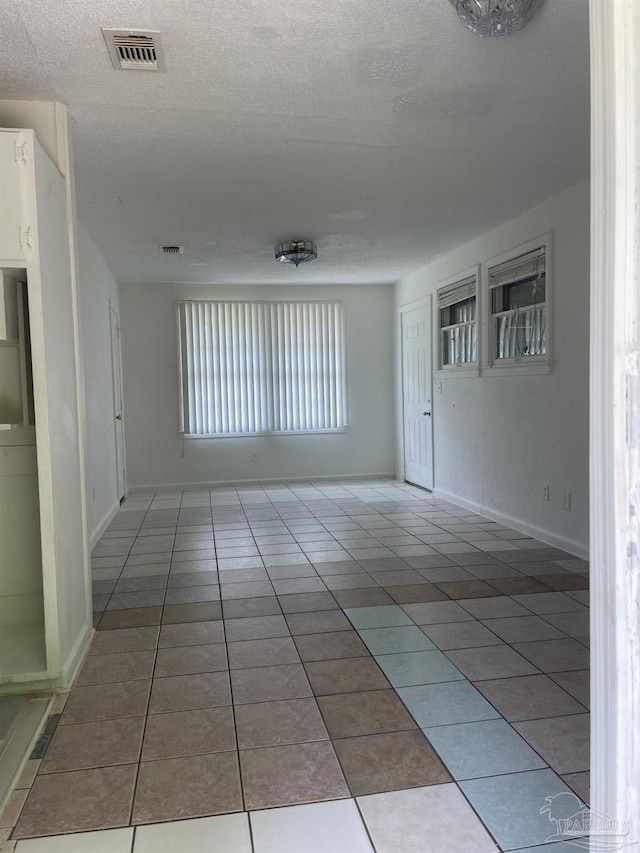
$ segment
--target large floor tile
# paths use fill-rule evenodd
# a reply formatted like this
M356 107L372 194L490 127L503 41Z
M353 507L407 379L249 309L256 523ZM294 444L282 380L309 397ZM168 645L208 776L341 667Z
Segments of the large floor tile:
M229 707L221 707L157 714L149 716L145 728L142 760L151 760L234 750L236 746L233 710Z
M468 621L474 618L456 602L450 601L423 602L422 603L403 605L403 611L410 616L413 621L419 625L428 625L453 622Z
M329 660L344 658L368 657L370 652L354 630L347 631L329 632L314 634L297 635L295 639L295 643L302 662Z
M476 853L495 853L498 849L454 783L428 787L370 795L358 798L358 803L377 853L426 853L432 851L439 853L459 853L469 851Z
M160 649L166 648L217 643L224 643L224 629L222 620L215 621L194 622L163 625L160 630L159 642L158 644Z
M513 644L515 649L542 671L547 673L574 670L582 670L588 667L590 662L590 655L589 650L575 639L562 639Z
M98 630L105 630L158 625L160 622L162 611L162 607L149 607L135 608L120 610L111 610L104 613L98 625Z
M328 611L319 611L301 614L288 614L286 617L286 623L292 635L296 636L308 634L314 634L352 630L353 626L342 611L338 610L332 610Z
M231 674L234 704L239 705L248 703L311 697L313 694L302 664L291 664L257 668L253 668L232 670Z
M14 838L21 838L120 827L128 824L136 776L137 764L43 775L37 777L27 799L14 833Z
M228 668L226 648L223 642L214 644L196 645L182 647L162 648L158 650L154 674L156 678L161 677L222 671Z
M388 688L390 685L373 658L369 656L356 658L309 662L304 665L315 696L322 695L360 691L370 691Z
M460 672L447 658L443 653L437 650L418 652L410 652L377 656L376 661L393 686L397 688L425 684L463 680L464 676Z
M478 689L497 709L509 721L529 720L569 714L578 714L584 711L584 707L564 690L545 675L531 675L478 682Z
M58 726L48 747L39 773L49 773L131 763L139 761L144 723L142 716L85 723Z
M514 730L505 720L492 720L429 728L424 729L426 735L454 778L461 780L543 768L547 765Z
M162 617L162 625L171 624L220 620L222 617L222 611L220 601L207 601L201 602L181 604L172 604L164 606Z
M405 731L334 740L335 749L352 792L356 796L367 794L442 783L450 781L450 777L440 759L419 730Z
M137 824L242 811L242 799L236 752L221 753L142 762L137 783L132 822Z
M550 821L550 814L541 813L547 799L562 793L573 795L568 786L551 770L535 770L521 773L510 774L460 782L460 787L503 850L510 850L542 844L555 833L555 823Z
M476 620L450 623L426 625L422 627L423 631L437 647L443 650L466 648L472 648L491 645L500 645L502 641L486 627Z
M360 635L373 655L430 650L434 650L434 645L420 628L411 625L403 626L360 630Z
M505 618L531 615L530 611L508 596L476 599L463 599L458 602L463 609L477 619Z
M157 626L138 627L96 632L88 652L88 656L101 655L155 649L158 642L158 636L159 630Z
M235 707L235 716L239 748L243 749L324 740L328 739L327 731L315 699L305 698L240 705Z
M349 737L359 735L411 729L417 726L394 691L388 690L332 695L319 697L318 703L329 732L332 738Z
M532 615L507 618L483 620L483 624L505 642L512 643L556 639L562 639L565 635L552 625L537 616Z
M590 675L589 670L575 670L577 671L559 672L553 673L549 677L588 709L590 705Z
M121 828L101 831L77 833L19 841L16 847L16 853L88 853L130 853L133 841L134 828Z
M345 608L363 608L389 606L393 606L394 602L390 595L380 587L375 588L355 588L338 590L334 590L333 594L340 607Z
M225 620L240 618L250 618L263 616L280 615L281 609L278 600L276 596L255 598L229 599L222 602L223 614Z
M275 638L233 642L228 644L229 658L229 665L231 669L239 669L271 666L276 665L300 663L300 658L293 640L289 637Z
M581 714L536 720L531 720L514 724L516 729L547 762L557 773L561 775L589 770L590 714Z
M565 774L561 777L577 795L583 803L588 804L590 803L590 771L584 771L570 774Z
M327 591L325 592L317 592L299 593L277 596L284 614L320 611L338 608L338 604L331 593Z
M208 707L217 707L231 704L231 697L228 672L217 672L168 677L154 679L149 708L149 714L162 713L172 711L189 710Z
M225 622L226 641L231 642L289 636L289 629L284 617L279 614L260 616L235 618Z
M94 684L129 681L139 679L148 679L152 676L155 657L155 651L150 650L110 654L105 654L87 657L75 681L76 685L80 686Z
M392 598L397 604L405 604L445 600L447 596L432 583L424 582L424 578L421 577L421 582L413 584L409 584L397 585L393 583L385 585L384 589Z
M468 649L446 651L446 655L464 675L472 681L509 677L523 675L534 674L539 671L528 661L507 645Z
M252 812L250 816L255 853L374 853L355 801L348 800L291 806Z
M151 681L131 681L127 682L75 687L67 701L60 721L62 725L66 724L96 721L131 716L138 716L146 713L151 685Z
M411 620L403 610L398 605L390 605L386 606L379 606L348 608L345 609L345 613L355 628L360 629L385 627L389 627L403 625L411 625Z
M333 748L329 742L310 743L245 750L240 751L243 784L246 806L250 810L285 805L289 805L348 797L349 791Z
M139 826L136 830L136 838L132 853L252 853L252 847L247 813L214 816L145 826Z
M499 713L467 680L400 688L398 694L420 727L436 726L498 718Z
M517 595L513 597L514 601L520 604L532 612L540 615L544 614L578 612L584 612L584 606L574 599L567 595L561 592L549 592L544 593Z

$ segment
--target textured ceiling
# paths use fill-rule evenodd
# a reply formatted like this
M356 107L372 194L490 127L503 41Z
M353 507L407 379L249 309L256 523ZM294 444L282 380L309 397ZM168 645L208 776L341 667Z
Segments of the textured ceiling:
M508 38L484 40L464 30L448 0L70 0L3 0L0 10L0 98L55 99L67 104L74 122L79 214L120 281L271 282L312 283L393 282L450 248L499 224L588 175L589 153L588 3L584 0L547 0L539 17L524 30ZM100 27L160 29L162 33L168 73L117 72L111 68ZM295 237L316 240L320 260L297 270L273 261L273 243ZM160 243L185 244L186 254L173 259L159 255Z

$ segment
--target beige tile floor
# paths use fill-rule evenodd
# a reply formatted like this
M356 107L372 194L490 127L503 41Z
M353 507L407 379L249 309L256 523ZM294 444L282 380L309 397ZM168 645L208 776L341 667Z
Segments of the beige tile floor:
M562 792L588 798L588 565L572 556L410 486L389 480L134 494L128 499L92 553L96 637L67 702L48 722L56 730L42 758L32 760L0 819L7 849L22 853L160 853L171 850L198 853L330 853L376 851L532 851L553 834L553 826L540 811L547 797ZM565 845L549 845L549 853L565 853Z

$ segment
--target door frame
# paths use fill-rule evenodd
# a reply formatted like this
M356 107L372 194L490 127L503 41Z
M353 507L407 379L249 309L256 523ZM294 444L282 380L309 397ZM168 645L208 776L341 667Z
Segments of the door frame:
M429 294L399 306L400 357L401 373L400 379L401 401L401 427L400 431L402 451L402 478L406 483L406 453L405 430L405 391L404 336L404 314L426 306L430 307L431 360L431 368L429 381L431 390L431 452L432 486L430 490L425 487L417 486L433 493L436 489L435 472L434 419L435 421L433 386L434 362L433 301L433 295Z
M128 495L127 484L127 476L124 425L124 419L122 423L122 433L121 437L122 451L122 459L119 461L117 417L119 413L123 416L124 409L122 363L120 328L120 316L110 297L108 301L109 309L109 322L112 377L112 391L114 426L114 447L116 459L116 491L117 499L120 503ZM117 319L117 350L114 352L113 323L114 314ZM119 494L119 484L120 472L119 463L122 467L123 483L123 495ZM120 413L116 404L116 396L118 384L120 389Z
M640 273L640 215L637 202L640 192L640 4L635 0L590 0L591 82L591 202L590 501L591 614L592 652L591 710L591 799L592 813L605 815L627 826L630 849L640 850L640 659Z

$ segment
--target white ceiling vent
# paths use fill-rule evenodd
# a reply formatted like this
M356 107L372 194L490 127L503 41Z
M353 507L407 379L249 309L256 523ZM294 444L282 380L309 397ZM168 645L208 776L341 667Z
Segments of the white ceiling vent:
M166 70L160 32L151 30L127 30L107 28L101 28L113 66L117 70L135 70L162 71Z
M160 253L164 255L175 255L184 254L185 248L184 246L176 245L160 245L159 248Z

